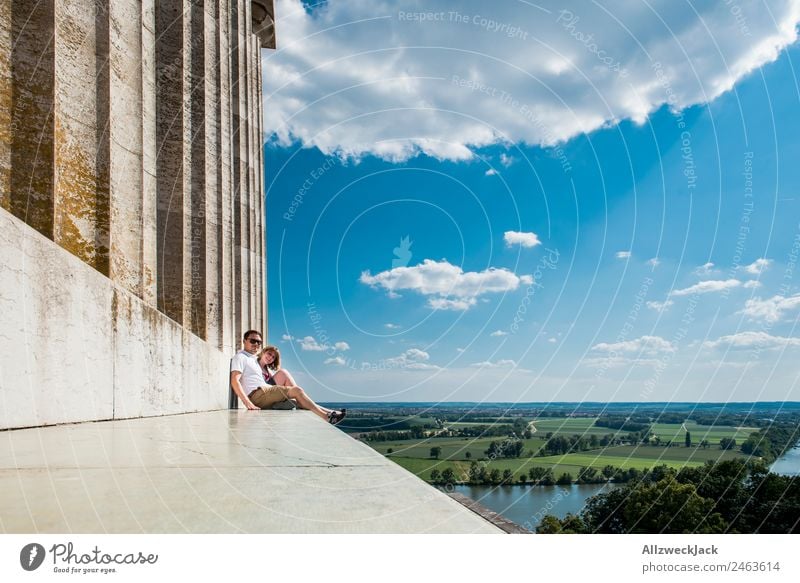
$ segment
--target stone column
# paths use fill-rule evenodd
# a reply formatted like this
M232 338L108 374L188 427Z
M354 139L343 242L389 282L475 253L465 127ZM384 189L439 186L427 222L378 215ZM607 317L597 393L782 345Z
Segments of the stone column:
M0 138L4 146L0 157L3 191L0 202L4 208L50 239L53 235L55 207L54 192L54 96L55 54L53 37L55 32L55 0L43 0L33 3L22 0L6 1L2 5L4 25L0 62L4 116L0 120Z
M183 0L157 0L156 5L156 125L157 243L157 303L158 309L180 324L184 323L184 152L183 86L184 82L184 27Z
M144 246L156 243L154 233L145 231L145 201L150 198L145 190L145 169L143 163L144 107L153 95L154 86L149 85L145 97L145 66L152 67L152 52L148 63L145 58L144 39L153 42L152 23L144 23L141 0L104 0L109 13L103 33L109 35L109 57L104 64L108 80L106 102L110 104L107 140L110 162L111 252L110 259L110 277L119 285L141 298L145 298L145 273ZM154 209L151 204L147 210L149 228L154 228ZM153 276L151 264L149 278ZM152 7L147 16L152 17ZM149 24L151 31L145 31ZM153 186L149 180L146 186Z

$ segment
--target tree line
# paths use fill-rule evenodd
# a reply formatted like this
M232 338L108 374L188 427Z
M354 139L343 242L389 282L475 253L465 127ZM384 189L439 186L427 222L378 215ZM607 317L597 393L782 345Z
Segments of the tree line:
M657 467L622 486L589 499L583 511L579 515L571 514L562 519L551 515L545 516L536 531L541 533L797 533L800 528L800 478L770 473L766 464L760 461L727 460L715 464L710 462L700 467L675 470L666 466Z

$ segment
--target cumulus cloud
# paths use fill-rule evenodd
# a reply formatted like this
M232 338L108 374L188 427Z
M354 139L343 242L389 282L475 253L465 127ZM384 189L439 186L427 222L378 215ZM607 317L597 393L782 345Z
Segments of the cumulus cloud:
M615 258L622 259L627 259L631 257L631 252L629 251L620 251L615 254Z
M455 5L444 0L374 0L370 2L328 2L308 12L300 0L277 0L276 9L279 49L266 55L264 66L265 131L283 145L296 142L320 148L324 153L356 158L369 154L393 161L405 160L421 152L439 159L468 160L475 149L494 144L523 143L552 146L578 135L630 119L638 123L664 104L675 110L713 100L753 70L776 59L782 49L795 41L800 5L790 0L774 0L767 11L759 0L737 0L737 6L746 17L747 35L726 2L706 2L687 9L685 4L662 0L646 3L613 2L576 4L568 15L555 0L532 3L503 2ZM411 14L442 13L437 21L411 18Z
M721 347L729 347L733 349L750 349L754 348L765 349L777 349L785 347L791 347L800 346L800 338L773 336L765 332L748 331L735 334L723 336L714 341L707 341L703 343L703 348L713 349Z
M359 281L372 287L385 289L391 298L399 290L410 290L429 297L428 302L429 307L436 309L464 311L475 305L479 296L489 293L498 293L516 290L522 284L532 284L532 277L528 275L519 276L504 268L489 268L480 272L465 272L458 266L453 265L445 260L437 261L426 259L421 264L410 267L398 267L372 275L369 271L362 272Z
M663 353L675 352L676 348L672 343L658 336L650 336L646 335L639 338L615 343L600 343L592 347L592 350L609 354L615 354L619 353L626 354L636 353L651 356L656 356Z
M493 168L489 168L485 173L486 176L493 176L498 174L497 170Z
M755 261L747 266L743 266L742 269L746 272L753 275L758 275L772 264L772 260L764 258L760 258Z
M719 292L741 286L742 282L736 279L730 279L726 280L711 280L703 281L684 289L673 290L670 295L676 297L717 292Z
M340 356L336 356L336 357L329 358L324 361L324 364L328 365L341 366L345 366L346 362L344 358Z
M506 246L510 247L514 245L519 245L526 248L531 248L541 244L541 242L536 234L532 232L526 232L506 231L504 234L504 239Z
M796 294L788 297L777 295L767 299L755 298L746 301L745 306L741 313L753 319L766 321L772 323L782 320L785 314L800 307L800 294Z

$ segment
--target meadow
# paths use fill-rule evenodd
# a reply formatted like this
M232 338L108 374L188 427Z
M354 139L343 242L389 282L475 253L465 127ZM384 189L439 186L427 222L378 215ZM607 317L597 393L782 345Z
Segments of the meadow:
M681 424L656 423L651 426L653 434L649 444L618 444L560 455L537 456L537 452L545 445L547 433L553 436L612 437L625 437L629 432L594 425L595 417L552 417L538 419L533 424L534 431L531 438L523 440L523 455L518 458L487 458L486 451L492 441L501 442L505 437L435 437L367 443L377 451L427 481L433 469L440 472L449 467L455 471L458 481L465 481L472 462L477 462L488 470L511 471L515 482L534 467L550 468L557 479L564 472L576 477L582 468L591 467L600 470L608 465L624 470L631 468L644 471L662 464L676 468L701 466L708 461L749 458L737 449L723 450L718 446L721 438L735 438L738 444L757 428L719 425L707 426L688 421ZM444 424L450 428L474 427L492 425L488 423L457 422ZM686 447L684 442L687 429L691 433L692 446ZM437 459L431 456L431 448L440 448ZM702 440L708 440L706 448L699 445ZM666 446L667 441L672 441L671 447Z

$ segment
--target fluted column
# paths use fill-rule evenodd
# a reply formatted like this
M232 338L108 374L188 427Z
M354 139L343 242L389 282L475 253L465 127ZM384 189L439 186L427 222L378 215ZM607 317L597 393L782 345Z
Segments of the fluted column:
M145 275L144 244L156 243L153 232L145 232L145 215L149 218L148 225L152 227L155 223L152 206L145 214L145 202L149 197L145 191L145 169L143 163L144 106L147 100L144 92L145 66L152 66L143 58L139 59L134 56L144 54L145 26L141 0L109 0L107 17L103 32L109 34L109 57L104 64L108 80L108 92L107 101L110 105L107 142L109 150L110 173L111 239L110 276L115 282L140 297L145 298ZM151 84L147 92L154 90ZM148 40L153 41L150 33Z
M7 210L47 237L53 238L55 206L54 191L54 101L55 49L53 36L55 31L55 0L43 0L33 3L22 0L2 3L7 25L4 30L3 59L0 64L3 68L3 99L8 106L0 132L3 143L7 145L1 158L4 189L0 202Z

